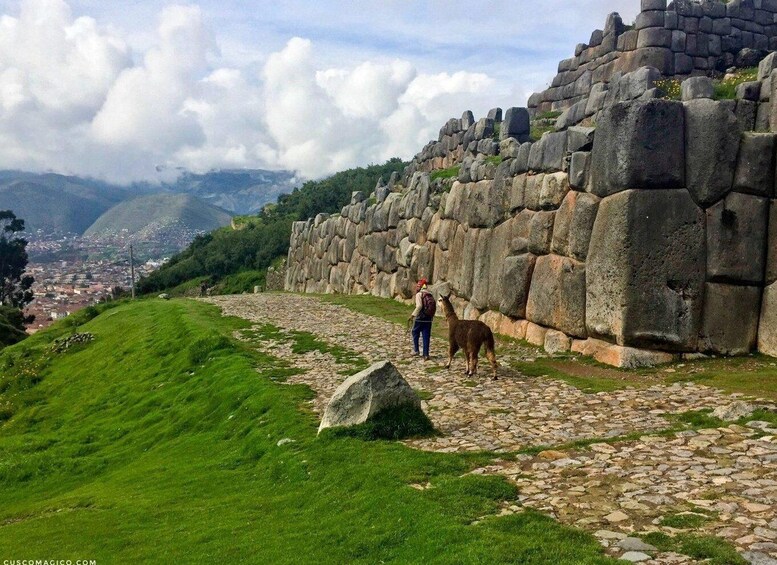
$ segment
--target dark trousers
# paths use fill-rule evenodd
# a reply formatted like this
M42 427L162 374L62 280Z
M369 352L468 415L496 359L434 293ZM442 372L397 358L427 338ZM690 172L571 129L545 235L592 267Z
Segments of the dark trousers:
M423 356L428 358L429 354L430 342L432 319L422 319L416 318L412 331L413 344L415 353L419 354L419 337L422 337L423 347Z

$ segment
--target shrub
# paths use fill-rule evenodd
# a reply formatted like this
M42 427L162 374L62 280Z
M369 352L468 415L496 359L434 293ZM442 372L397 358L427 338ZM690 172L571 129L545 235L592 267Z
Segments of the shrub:
M655 81L655 85L663 94L662 99L671 100L681 100L681 81L678 79L663 79Z

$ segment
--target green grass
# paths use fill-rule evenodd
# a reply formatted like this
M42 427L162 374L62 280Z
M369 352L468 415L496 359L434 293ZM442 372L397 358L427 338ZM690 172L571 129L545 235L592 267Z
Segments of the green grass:
M284 363L232 337L233 332L251 330L247 321L221 317L214 306L189 300L142 300L106 311L78 314L0 353L3 387L0 404L13 403L12 415L0 427L0 555L10 559L92 559L107 563L166 562L347 563L610 563L593 537L533 512L507 517L493 517L505 503L515 502L516 488L501 477L465 474L474 467L491 461L490 454L437 454L414 450L398 443L316 434L317 420L304 406L312 397L309 387L276 384L272 376ZM59 355L49 355L52 340L74 331L94 333L95 341ZM430 488L420 492L409 485L429 482ZM252 337L265 339L259 330Z
M458 177L460 170L461 165L456 165L445 169L441 169L435 170L430 173L430 180L433 181L440 179L454 179Z
M253 293L255 285L263 289L266 283L266 270L249 270L233 274L227 275L216 284L212 290L211 294L230 294Z
M500 155L492 155L494 156L489 156L485 158L485 161L490 164L497 166L502 163L503 157Z
M697 528L711 520L711 517L703 514L692 512L685 513L678 513L665 516L660 520L660 525L678 529L692 529Z
M535 120L550 120L550 119L554 120L558 118L562 113L562 111L548 111L539 114L534 117Z
M757 81L758 67L752 67L738 70L732 78L716 81L714 87L714 94L713 98L717 100L728 99L736 99L736 89L738 85L746 82Z
M622 389L632 384L623 381L610 378L593 376L580 376L568 373L553 365L554 361L546 359L537 359L533 362L517 361L511 362L511 367L524 375L532 377L547 377L563 381L586 393L609 392ZM594 361L581 356L576 362L588 366L595 367L600 365Z
M533 122L530 127L530 138L532 141L536 141L540 140L543 134L547 132L551 132L555 131L555 124L547 125L541 125Z
M695 559L706 560L705 563L712 565L746 565L747 561L738 554L734 546L722 539L714 536L701 536L690 534L682 534L672 537L660 532L652 532L641 536L644 541L656 547L663 552L673 551L687 555Z

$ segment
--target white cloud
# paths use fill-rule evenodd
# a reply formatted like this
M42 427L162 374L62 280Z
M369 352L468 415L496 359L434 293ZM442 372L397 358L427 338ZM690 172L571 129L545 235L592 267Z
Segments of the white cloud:
M336 65L319 61L316 45L304 38L292 38L281 48L265 54L263 65L257 72L255 56L248 66L222 62L218 44L200 7L193 5L171 5L161 10L155 31L146 33L148 43L141 52L132 53L123 32L88 17L75 17L65 0L22 0L17 16L0 16L0 168L47 170L100 177L119 182L157 178L157 167L203 171L213 168L289 168L311 178L397 156L409 158L431 139L448 118L470 108L481 114L510 91L485 74L464 70L424 73L408 60L375 56Z
M429 139L436 136L441 125L455 112L460 112L487 97L495 82L483 74L460 71L453 74L419 74L407 61L364 62L351 69L339 68L316 70L312 42L294 37L282 51L270 56L264 68L265 98L265 111L269 132L277 145L279 163L309 176L318 176L356 165L383 161L393 156L410 157Z

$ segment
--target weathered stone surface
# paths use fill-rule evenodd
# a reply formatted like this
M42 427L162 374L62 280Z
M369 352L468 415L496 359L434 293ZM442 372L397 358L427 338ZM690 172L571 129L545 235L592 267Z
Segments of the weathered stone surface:
M526 314L526 303L528 299L529 291L536 260L536 256L527 253L517 256L508 257L504 260L502 277L502 298L499 307L499 312L512 317L524 318Z
M558 171L562 169L563 161L567 148L567 132L546 132L540 140L531 145L528 162L528 169L536 172L543 171Z
M714 95L714 85L712 81L709 77L690 77L682 82L681 87L681 100L686 101L697 99L712 99Z
M624 190L635 188L645 189L682 187L685 179L684 138L684 116L682 103L662 100L650 100L615 104L603 110L597 124L597 131L592 153L591 174L591 191L598 196L606 196Z
M526 335L525 339L530 344L542 347L544 346L545 336L548 330L549 329L532 322L528 322L526 329Z
M777 283L773 283L768 286L763 291L758 334L758 351L777 358Z
M464 259L473 263L473 268L472 291L470 299L470 304L475 308L479 310L486 310L488 307L490 279L490 267L491 251L494 241L492 230L487 229L483 229L479 231L474 255Z
M710 100L701 99L685 102L685 139L686 187L697 202L701 205L706 206L715 202L724 196L731 189L741 133L738 120L726 104Z
M600 199L592 194L571 191L566 195L555 217L551 251L557 254L570 257L582 261L586 261L590 239Z
M586 190L589 175L590 157L590 152L584 152L578 151L571 154L569 173L569 183L571 188L575 190Z
M349 426L364 423L384 410L397 407L406 406L421 410L420 400L414 390L402 377L398 370L388 360L376 364L350 377L338 387L328 404L322 418L319 430L337 426Z
M537 259L530 289L526 310L526 318L533 322L561 330L567 334L579 337L585 337L586 281L585 264L568 258L555 255L547 255Z
M706 283L704 308L699 343L699 351L731 355L747 353L755 349L758 326L762 288L753 286L740 286L711 283Z
M594 354L594 358L601 363L620 368L629 369L644 367L648 367L672 362L677 357L671 353L641 349L616 345L611 345L596 350Z
M708 279L716 281L759 284L763 281L766 255L765 243L767 233L768 199L739 193L730 193L725 199L707 209L707 261Z
M544 349L551 354L556 354L569 352L571 347L571 339L564 333L560 331L551 329L546 332L544 344Z
M531 219L528 241L528 248L530 252L537 255L541 255L549 253L553 234L554 221L556 212L552 211L543 211L535 213Z
M771 200L769 204L769 218L767 242L767 252L765 280L766 284L771 284L777 280L777 200Z
M544 172L536 175L527 175L524 190L524 204L525 208L536 211L540 209L539 206L540 195L542 188L542 184L544 177Z
M713 410L712 415L724 421L734 421L744 417L748 417L752 415L755 409L753 405L743 401L738 400L727 405L719 406Z
M521 141L525 141L530 132L530 118L527 108L511 107L506 110L504 116L500 131L500 135L502 139L513 137Z
M570 189L567 173L561 172L556 172L544 176L540 193L539 202L539 207L546 210L551 209L557 209L561 204L564 198Z
M774 162L776 134L768 133L757 133L745 132L742 136L733 187L735 191L770 197L774 194Z
M589 151L592 149L595 137L596 128L592 127L574 126L576 127L570 127L567 132L567 150L571 153L579 151Z
M696 344L700 324L705 277L705 215L696 205L685 190L630 190L606 198L600 204L592 235L586 266L587 274L586 321L589 334L614 339L618 344L640 347L657 347L675 350L692 350Z

